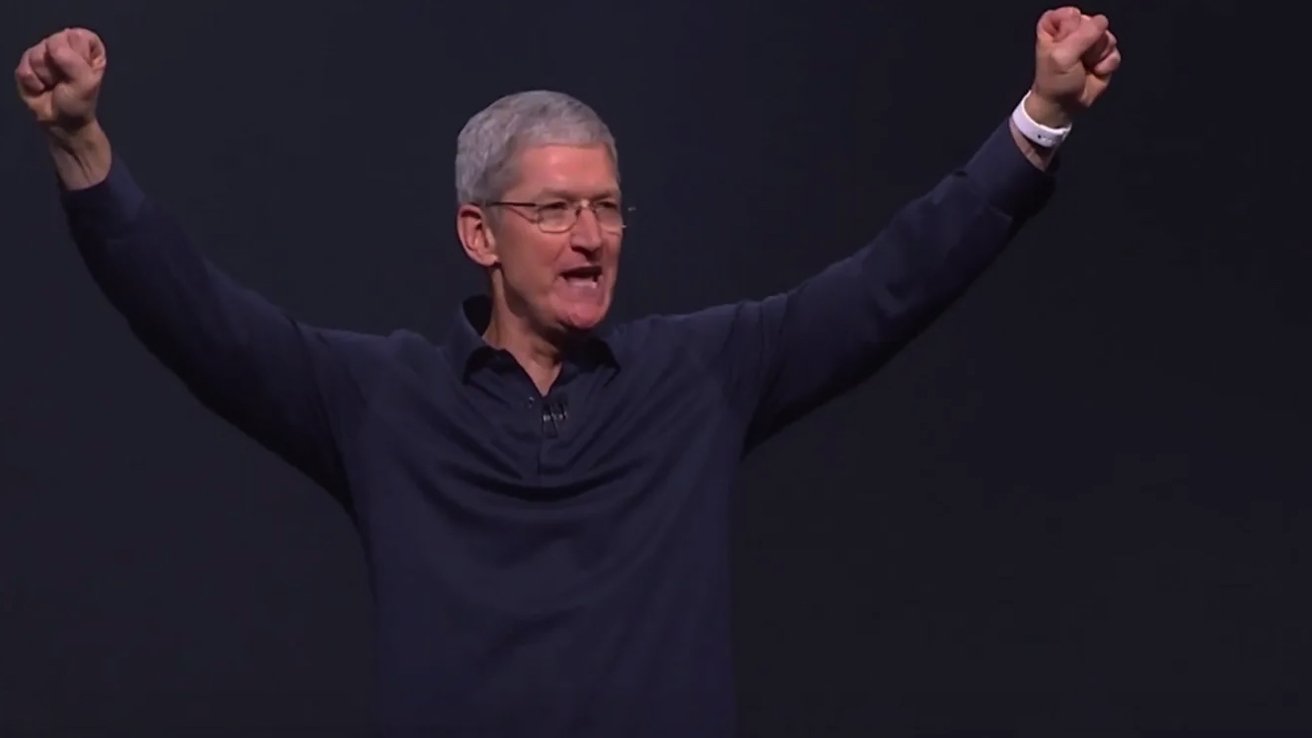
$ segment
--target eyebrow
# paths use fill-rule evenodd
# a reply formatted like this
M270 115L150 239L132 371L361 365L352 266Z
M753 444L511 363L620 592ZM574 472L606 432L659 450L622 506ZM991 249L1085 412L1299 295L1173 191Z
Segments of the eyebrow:
M546 189L539 192L537 197L557 198L567 200L573 200L582 199L595 200L611 198L617 198L621 195L618 189L607 189L599 191L581 198L577 197L576 193L559 189Z

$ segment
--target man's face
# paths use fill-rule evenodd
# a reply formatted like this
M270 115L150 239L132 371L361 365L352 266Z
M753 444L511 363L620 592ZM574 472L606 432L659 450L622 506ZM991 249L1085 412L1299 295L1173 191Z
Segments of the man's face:
M620 211L620 192L613 163L605 146L544 145L526 149L518 155L518 182L501 196L504 202L530 202L547 207L497 206L489 236L501 273L505 307L535 328L550 333L591 330L603 320L610 306L617 277L622 231L611 222ZM546 232L534 222L538 212L573 219L576 203L593 203L598 211L583 207L572 227L557 233Z

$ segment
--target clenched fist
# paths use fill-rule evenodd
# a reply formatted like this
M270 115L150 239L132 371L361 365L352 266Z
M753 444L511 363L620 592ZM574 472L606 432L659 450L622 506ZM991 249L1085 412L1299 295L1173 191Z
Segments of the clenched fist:
M50 36L26 51L14 72L20 97L43 127L56 136L72 134L95 122L96 105L107 64L105 48L100 38L87 29L66 29Z
M1107 18L1102 15L1088 16L1077 7L1067 6L1044 13L1038 22L1036 31L1035 70L1031 101L1035 104L1027 109L1039 122L1054 126L1066 125L1076 115L1091 106L1106 89L1121 60L1116 37L1110 32Z

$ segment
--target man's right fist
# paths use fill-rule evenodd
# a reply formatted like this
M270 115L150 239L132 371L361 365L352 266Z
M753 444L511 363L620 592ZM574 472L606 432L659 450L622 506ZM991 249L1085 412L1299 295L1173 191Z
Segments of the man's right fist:
M66 29L50 36L26 51L14 72L20 97L33 113L40 124L55 133L73 133L95 121L96 104L107 64L105 48L100 38L87 29Z

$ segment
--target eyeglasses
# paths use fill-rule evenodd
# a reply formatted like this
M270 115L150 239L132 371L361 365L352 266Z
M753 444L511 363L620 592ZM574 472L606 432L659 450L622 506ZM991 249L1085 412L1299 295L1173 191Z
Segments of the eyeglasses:
M637 210L632 206L623 206L612 200L573 202L558 200L543 203L508 201L494 201L482 203L486 206L509 206L515 212L535 223L542 232L549 233L560 233L568 231L574 227L584 207L592 211L601 229L613 233L621 233L626 226L625 217ZM528 213L513 208L526 208Z

